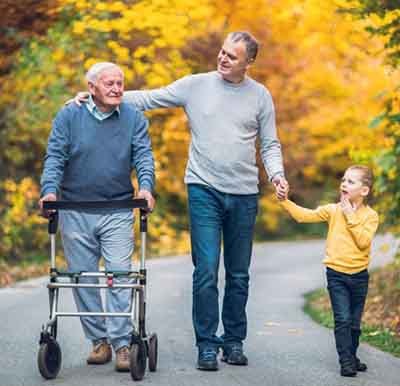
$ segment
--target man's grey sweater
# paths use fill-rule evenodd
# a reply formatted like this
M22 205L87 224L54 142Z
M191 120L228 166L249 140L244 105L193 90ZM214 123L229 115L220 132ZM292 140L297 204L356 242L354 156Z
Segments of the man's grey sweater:
M227 82L216 71L208 73L186 76L163 88L143 91L128 91L124 93L124 101L135 104L139 109L144 110L166 107L183 107L187 115L191 132L191 140L188 163L186 168L185 183L196 183L210 186L219 191L232 194L252 194L258 192L258 169L256 165L256 140L259 135L261 156L268 175L271 179L277 174L283 174L281 146L277 136L274 107L271 95L263 85L248 77L238 84Z
M49 139L41 182L41 196L51 193L59 194L62 199L71 201L92 200L121 200L131 198L133 194L133 189L131 179L131 172L135 168L140 188L152 191L154 182L154 163L150 140L148 134L148 121L143 115L131 105L122 103L117 111L109 117L101 121L95 118L88 110L85 105L79 106L71 104L61 110L53 121L53 126Z

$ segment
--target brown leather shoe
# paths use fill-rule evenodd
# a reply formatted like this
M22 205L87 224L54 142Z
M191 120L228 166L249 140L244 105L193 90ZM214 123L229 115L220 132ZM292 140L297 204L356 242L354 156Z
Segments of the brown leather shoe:
M110 362L112 358L112 352L110 344L106 342L101 342L101 343L94 345L92 351L89 355L87 359L87 364L104 364Z
M116 351L116 359L115 370L121 372L126 372L130 370L130 350L127 346L123 346Z

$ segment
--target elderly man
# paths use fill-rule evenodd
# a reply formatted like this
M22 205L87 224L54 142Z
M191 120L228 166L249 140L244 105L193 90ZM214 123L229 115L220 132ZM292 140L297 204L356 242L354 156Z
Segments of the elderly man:
M217 57L217 71L187 76L163 88L151 90L125 92L124 100L133 104L142 110L170 107L183 107L188 117L191 134L191 141L185 179L188 189L188 196L193 267L193 319L196 341L199 351L197 366L199 370L218 370L217 356L219 347L223 349L222 360L233 365L247 365L248 361L243 351L243 345L247 332L246 306L248 297L249 268L252 251L252 241L258 205L258 169L256 165L256 138L260 139L261 156L267 173L275 186L279 197L283 197L286 183L282 161L281 147L277 136L274 107L271 95L265 87L245 74L256 57L259 45L256 40L249 32L232 32L227 37ZM222 310L223 335L219 338L216 334L219 325L218 272L222 239L224 248L225 288ZM76 102L85 100L83 95L77 95Z
M124 87L124 76L122 71L116 64L104 62L93 65L86 74L90 96L87 102L81 106L72 104L62 109L55 118L49 139L41 182L41 198L39 203L42 208L43 201L53 201L58 198L74 201L124 200L133 197L131 173L135 168L139 184L138 197L146 199L151 210L155 204L152 193L154 181L154 163L148 131L148 120L130 104L122 103ZM60 211L60 229L68 268L72 271L98 271L99 261L102 255L107 270L116 271L131 270L131 257L133 250L133 215L131 210L86 210L81 212L71 211ZM132 328L129 318L111 318L106 320L99 317L82 317L81 321L85 335L93 344L93 349L87 360L87 364L104 364L112 359L111 344L116 352L116 371L129 371L129 350ZM74 291L74 297L79 312L103 312L99 288L81 288ZM129 290L113 289L107 294L106 307L109 312L129 312Z

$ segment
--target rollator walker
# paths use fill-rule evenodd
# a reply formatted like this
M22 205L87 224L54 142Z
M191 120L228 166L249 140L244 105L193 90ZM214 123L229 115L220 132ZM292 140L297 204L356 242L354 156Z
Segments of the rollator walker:
M130 373L133 380L142 380L145 374L147 357L149 371L154 372L157 368L158 346L157 334L153 333L148 335L146 331L146 269L145 264L146 254L147 217L148 207L145 198L129 200L72 202L68 201L47 201L43 203L44 210L53 210L49 217L48 230L51 244L50 265L50 277L47 286L49 294L50 314L48 322L42 326L39 343L38 362L39 371L44 378L49 379L56 378L61 368L62 356L60 346L57 341L57 323L59 317L103 316L108 317L127 317L131 319L133 328L130 351ZM140 267L139 271L106 271L92 272L82 271L78 272L66 271L59 271L56 267L56 236L58 225L58 210L83 210L85 209L138 209L140 213L140 226L141 240ZM120 288L131 289L130 312L62 312L58 310L59 291L63 288L102 288L107 289ZM95 277L100 279L99 283L82 283L80 278ZM114 283L117 278L130 278L133 283Z

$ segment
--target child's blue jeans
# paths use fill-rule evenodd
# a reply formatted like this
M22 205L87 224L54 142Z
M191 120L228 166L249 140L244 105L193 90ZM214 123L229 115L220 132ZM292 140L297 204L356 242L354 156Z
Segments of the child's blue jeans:
M334 317L334 330L336 345L340 363L353 361L356 356L357 349L359 345L359 337L361 333L361 320L367 294L368 290L369 275L366 269L358 273L352 274L346 274L327 268L327 280L329 293Z

